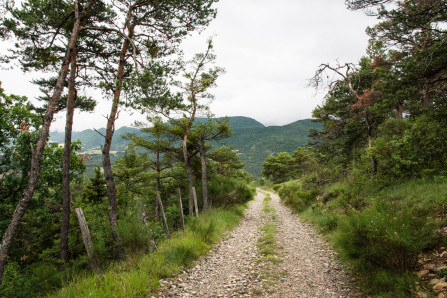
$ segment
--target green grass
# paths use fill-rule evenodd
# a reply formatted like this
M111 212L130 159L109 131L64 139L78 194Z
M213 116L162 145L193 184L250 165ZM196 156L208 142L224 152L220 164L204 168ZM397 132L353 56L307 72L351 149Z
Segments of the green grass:
M194 219L188 224L186 234L180 231L173 233L171 239L160 243L156 252L146 255L130 258L123 262L115 264L103 274L93 275L73 276L73 281L59 291L48 296L49 297L141 297L156 295L160 279L173 276L179 273L186 267L191 267L199 256L204 254L211 248L212 243L222 238L225 232L234 228L242 217L246 206L236 206L229 209L213 209L198 219Z
M276 251L278 247L275 237L277 230L276 214L276 210L270 206L271 199L270 195L266 195L263 201L263 211L268 217L268 222L261 229L264 233L258 240L257 245L259 254L262 255L261 261L277 262L281 261Z

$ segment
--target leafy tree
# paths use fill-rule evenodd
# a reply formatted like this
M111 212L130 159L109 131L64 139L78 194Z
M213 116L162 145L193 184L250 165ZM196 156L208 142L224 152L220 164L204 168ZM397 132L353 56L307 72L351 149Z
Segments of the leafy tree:
M110 151L114 130L114 124L118 115L121 96L124 85L127 88L137 81L131 76L134 72L138 78L141 69L143 74L152 72L151 66L153 61L161 60L169 55L177 52L180 41L189 32L207 25L215 17L215 11L211 6L216 0L160 1L162 2L127 0L119 0L112 3L114 9L118 14L123 23L119 25L89 26L89 30L106 33L112 39L117 38L120 42L106 52L118 53L112 56L108 55L103 56L97 63L96 71L101 79L101 85L107 93L112 95L112 104L110 113L107 118L107 124L104 136L105 142L102 150L103 156L103 166L108 189L110 209L110 225L114 241L116 245L116 258L120 257L120 249L117 245L117 235L115 231L117 223L116 189L111 166Z
M211 169L221 176L234 177L241 177L246 175L241 173L241 172L244 167L244 163L240 161L237 151L233 146L228 147L226 146L220 146L222 147L212 148L212 149L208 157L213 161Z
M271 155L267 157L263 164L263 170L262 174L266 177L271 177L272 181L276 184L276 183L280 183L291 179L291 172L292 172L290 168L292 167L293 159L291 155L287 152L279 152L275 156Z
M49 132L49 130L57 104L64 88L64 83L68 73L69 66L72 56L73 51L76 47L77 42L82 25L82 21L88 18L94 0L89 0L81 10L78 2L74 2L74 21L69 39L64 48L66 49L64 59L52 62L56 63L60 62L60 69L58 78L50 101L44 116L39 138L36 144L31 162L31 168L27 187L14 213L10 224L4 234L0 251L0 283L3 276L4 266L7 254L15 235L19 223L25 212L34 193L40 174L42 158ZM40 9L29 13L29 7L25 3L22 7L22 10L15 10L11 7L12 19L2 19L3 25L13 32L17 38L26 42L33 47L34 44L46 43L50 40L49 44L52 45L51 38L47 37L49 26L47 20L53 21L55 19L49 18L39 18L38 12L43 12L45 3L40 3L29 2L36 5ZM37 50L43 58L35 61L38 67L44 66L50 64L49 58L54 58L54 56ZM49 35L56 36L58 32ZM26 54L21 56L26 58Z
M39 117L33 112L34 108L28 101L26 97L22 97L14 95L6 95L1 87L1 81L0 84L0 152L7 150L9 145L22 133L40 125Z
M203 212L206 212L208 208L208 191L207 182L208 178L207 173L207 151L212 147L205 142L218 141L223 139L228 138L232 135L232 131L230 129L229 118L224 118L213 120L209 119L205 122L201 122L195 125L191 132L191 141L193 146L197 147L200 155L201 167L202 192L203 204Z
M96 166L94 169L95 175L93 176L85 187L83 193L83 199L87 201L91 204L97 204L102 203L103 199L107 197L107 191L104 176L100 167Z
M185 82L178 82L178 87L183 91L188 103L186 107L189 116L181 119L181 121L176 121L176 123L183 130L182 145L184 162L188 178L189 188L189 215L193 216L193 198L192 194L193 182L193 178L190 166L190 156L188 154L188 138L196 116L196 113L201 109L207 109L207 107L200 102L206 99L210 99L214 97L208 92L208 89L214 86L217 79L224 69L216 67L205 70L206 65L211 64L215 61L215 57L211 52L213 47L211 39L208 43L208 47L205 53L196 54L193 59L189 61L190 69L184 69L183 76L186 80Z
M162 115L169 119L173 127L172 133L178 135L182 140L182 147L183 159L188 179L189 197L189 214L193 216L193 197L192 193L193 183L193 174L191 168L191 158L198 153L188 149L188 137L193 126L197 114L202 113L207 113L208 110L207 103L203 101L212 99L213 95L208 92L208 89L214 87L217 79L224 69L218 67L212 67L206 70L206 66L214 64L215 56L212 52L213 45L210 39L205 53L196 54L193 59L181 65L181 74L183 79L175 82L167 80L158 80L156 76L145 74L147 75L140 79L132 93L136 96L135 101L138 103L142 111L150 114L157 113ZM174 92L170 90L171 84L182 92ZM183 114L182 118L178 119L178 114ZM154 87L156 87L154 92L155 96L152 93Z

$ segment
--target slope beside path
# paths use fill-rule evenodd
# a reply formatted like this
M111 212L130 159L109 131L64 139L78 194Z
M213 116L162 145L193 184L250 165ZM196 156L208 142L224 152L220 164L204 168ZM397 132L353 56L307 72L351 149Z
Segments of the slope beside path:
M222 241L213 247L208 254L199 260L193 268L186 270L177 277L162 281L162 286L159 297L248 297L252 296L269 297L354 297L361 296L360 292L353 283L353 279L343 272L342 267L334 260L335 254L322 238L316 234L311 226L300 221L297 216L281 203L277 194L269 193L271 197L270 207L276 210L274 217L277 230L275 237L279 247L277 250L278 260L274 262L267 261L258 254L257 242L263 233L261 229L267 222L268 218L263 212L263 201L267 192L258 190L256 197L251 203L239 225Z

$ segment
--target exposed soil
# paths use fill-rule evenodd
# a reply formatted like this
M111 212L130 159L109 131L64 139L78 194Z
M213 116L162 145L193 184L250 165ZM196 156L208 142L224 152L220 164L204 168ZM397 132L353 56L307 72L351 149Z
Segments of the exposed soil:
M272 199L270 206L276 210L275 221L278 226L277 232L275 237L278 244L277 257L273 262L259 256L256 244L262 233L261 229L268 219L263 212L262 202L267 192L258 191L255 200L251 202L244 217L236 228L230 233L205 256L199 260L193 268L186 270L177 277L161 281L162 285L159 293L159 297L247 297L251 296L270 297L353 297L362 296L352 277L343 272L342 266L335 261L336 255L323 239L316 233L310 225L301 222L298 217L280 202L277 194L269 193Z

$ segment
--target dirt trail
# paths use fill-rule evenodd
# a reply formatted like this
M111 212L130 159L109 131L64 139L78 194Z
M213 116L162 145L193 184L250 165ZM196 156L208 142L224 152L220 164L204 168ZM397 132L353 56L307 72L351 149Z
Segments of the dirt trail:
M178 277L162 281L163 285L159 297L249 297L253 296L266 297L354 297L361 296L360 292L353 284L352 279L342 271L341 266L334 261L335 254L320 236L316 234L310 225L300 222L297 215L292 213L287 207L283 206L276 194L269 193L272 199L269 205L277 211L275 216L278 229L275 237L280 247L277 252L280 262L261 261L256 244L262 233L261 229L268 219L262 211L263 207L262 203L266 193L258 190L255 200L251 202L244 217L239 224L222 242L218 244L205 256L198 261L194 268L186 270Z

